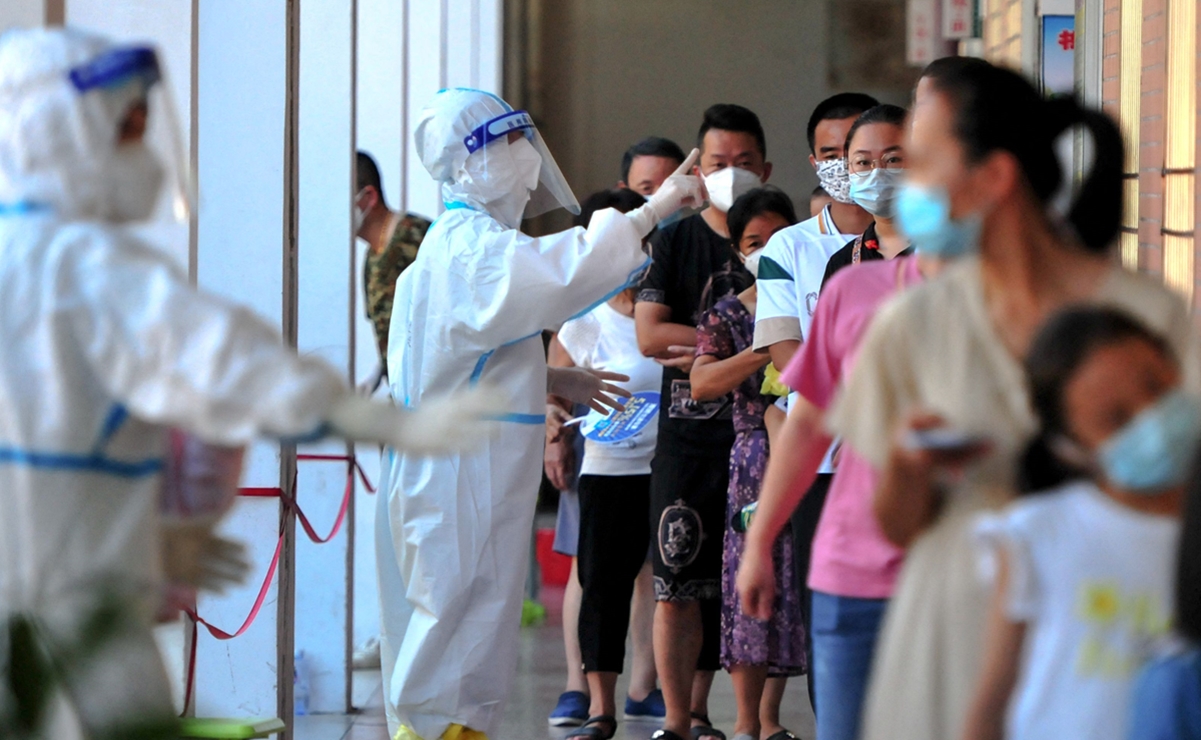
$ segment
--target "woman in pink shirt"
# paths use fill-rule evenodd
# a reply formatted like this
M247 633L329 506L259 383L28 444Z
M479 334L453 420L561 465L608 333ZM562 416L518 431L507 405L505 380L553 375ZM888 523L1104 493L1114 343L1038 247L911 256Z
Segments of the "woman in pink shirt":
M771 615L775 599L771 547L814 478L822 457L832 442L822 419L854 362L856 350L878 308L893 295L939 269L939 263L931 258L909 256L906 249L898 258L885 260L878 253L827 276L808 337L780 380L801 396L791 409L775 448L792 452L773 456L768 468L756 515L748 532L737 583L744 611L761 619ZM853 740L858 736L859 719L876 638L904 553L888 541L878 525L871 505L877 481L873 469L855 450L843 447L814 541L808 583L812 593L812 650L818 740ZM895 234L891 205L903 168L903 125L893 117L883 120L865 113L848 134L846 153L862 165L852 177L853 193L861 193L863 205L876 216L874 233Z

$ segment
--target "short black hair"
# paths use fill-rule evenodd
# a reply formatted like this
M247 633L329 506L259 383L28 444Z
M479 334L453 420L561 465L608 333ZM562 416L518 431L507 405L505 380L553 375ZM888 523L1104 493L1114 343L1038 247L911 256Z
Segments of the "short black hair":
M879 105L879 101L869 95L861 93L838 93L824 100L817 105L810 118L807 127L807 138L811 153L816 155L815 144L815 136L817 127L822 121L831 120L839 120L856 117L868 110Z
M828 198L832 196L821 186L817 185L810 194L810 200L820 197L824 197Z
M907 115L907 110L899 106L888 104L881 104L865 111L857 118L848 131L844 147L844 155L849 152L850 144L855 134L862 126L875 123L883 123L903 128Z
M680 146L670 139L656 136L648 136L627 149L622 158L621 167L621 181L628 184L629 171L635 158L639 156L647 156L660 157L674 160L678 165L684 163L685 155Z
M762 155L766 160L766 147L764 131L759 118L754 112L742 106L734 104L716 104L711 106L704 112L703 121L698 132L696 147L703 149L703 139L707 132L713 129L749 134L754 137Z
M626 188L614 188L594 193L583 201L580 213L573 218L573 225L587 228L594 213L607 208L613 208L623 213L627 213L643 205L647 201L642 195L633 190Z
M375 187L381 203L385 203L385 197L378 165L371 155L359 149L356 153L356 165L355 169L356 181L356 193L368 186Z
M753 189L737 198L727 214L727 224L733 248L737 251L745 228L754 217L767 213L775 213L783 217L790 226L796 224L798 219L791 199L785 192L773 186L768 185Z

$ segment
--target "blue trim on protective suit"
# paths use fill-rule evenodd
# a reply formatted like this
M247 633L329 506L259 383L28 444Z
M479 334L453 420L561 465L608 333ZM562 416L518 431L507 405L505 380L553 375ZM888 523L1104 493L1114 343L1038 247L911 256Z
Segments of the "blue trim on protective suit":
M0 217L20 215L49 210L48 206L27 201L19 201L15 203L0 203Z
M0 447L0 465L5 464L22 465L38 469L68 472L92 472L126 478L138 478L156 474L162 470L163 461L157 458L136 462L124 462L110 459L98 454L86 455L76 455L61 453L42 453L14 448Z
M129 417L128 410L120 403L114 404L105 420L96 443L93 448L92 454L98 456L102 454L109 441L114 437L116 433Z
M507 413L495 415L487 416L483 417L487 421L505 422L526 425L542 425L546 423L546 416L534 414Z

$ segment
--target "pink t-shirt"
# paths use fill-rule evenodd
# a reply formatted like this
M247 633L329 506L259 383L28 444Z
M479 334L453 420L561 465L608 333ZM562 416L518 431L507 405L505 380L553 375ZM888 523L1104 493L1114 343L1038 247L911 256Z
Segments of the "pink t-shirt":
M864 458L844 443L815 537L808 582L811 589L835 595L859 598L890 598L904 553L888 541L875 518L872 501L877 481L876 472ZM841 269L825 286L818 301L808 337L781 377L783 383L824 411L834 400L842 379L849 376L860 343L878 308L902 287L922 281L915 258L905 257L862 263Z

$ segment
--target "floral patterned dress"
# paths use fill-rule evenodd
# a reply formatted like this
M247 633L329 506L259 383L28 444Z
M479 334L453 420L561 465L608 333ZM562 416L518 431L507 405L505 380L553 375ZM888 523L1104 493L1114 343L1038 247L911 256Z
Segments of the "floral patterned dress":
M785 529L775 543L774 556L778 601L771 620L761 621L748 616L741 611L735 586L736 575L744 547L745 534L733 531L730 521L745 506L757 500L766 468L769 450L764 414L776 398L760 393L765 373L760 370L734 390L734 422L736 437L731 453L729 490L723 556L721 662L727 668L733 665L767 665L771 676L789 676L804 673L807 667L800 598L794 566L791 530ZM721 300L701 318L697 332L697 356L710 355L720 360L727 359L752 346L754 331L754 317L736 295Z

